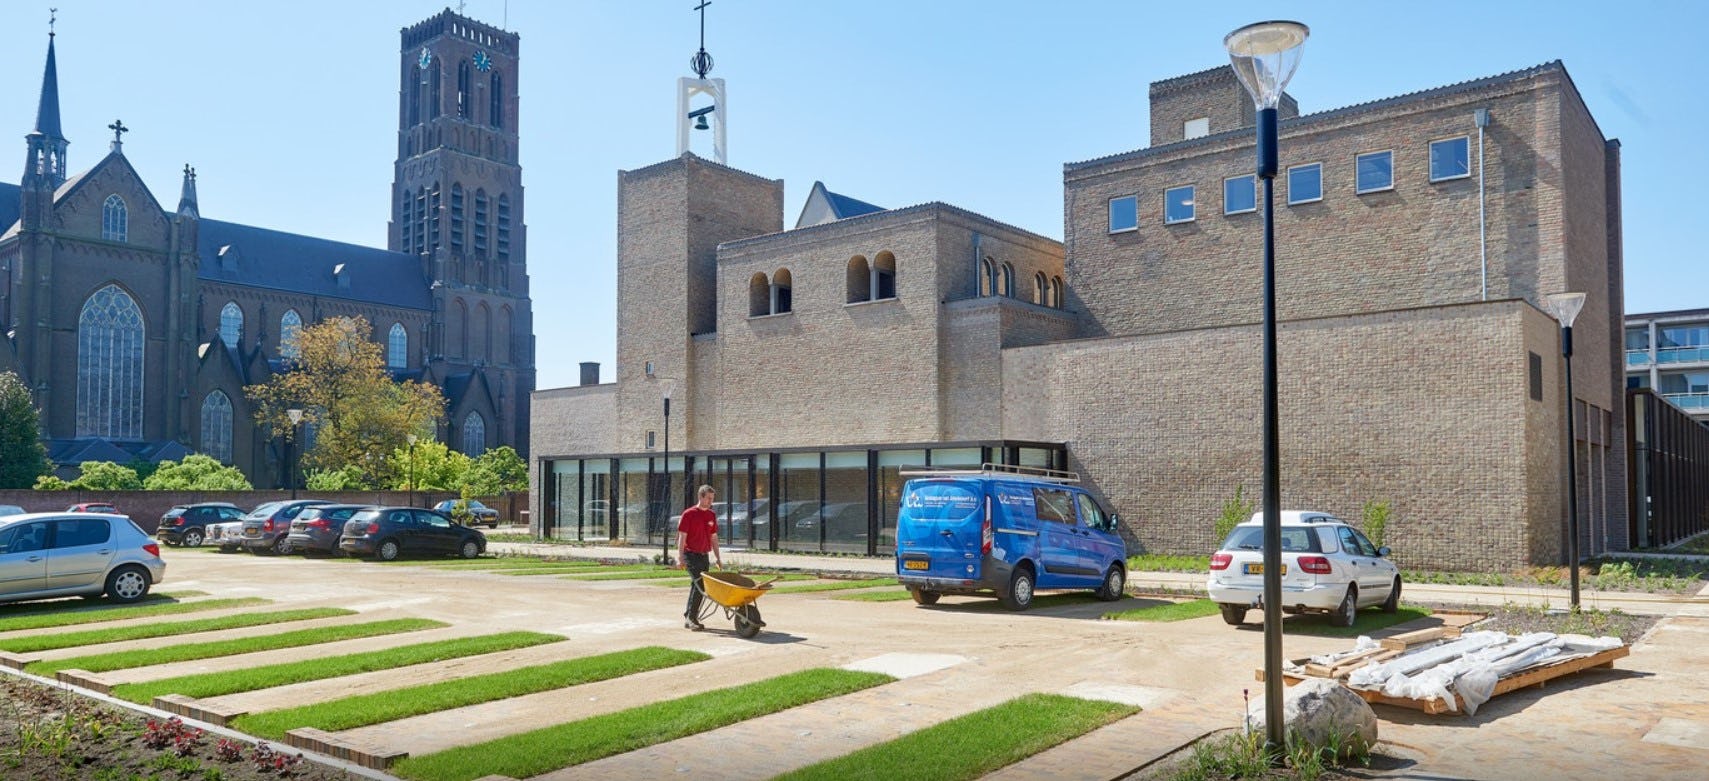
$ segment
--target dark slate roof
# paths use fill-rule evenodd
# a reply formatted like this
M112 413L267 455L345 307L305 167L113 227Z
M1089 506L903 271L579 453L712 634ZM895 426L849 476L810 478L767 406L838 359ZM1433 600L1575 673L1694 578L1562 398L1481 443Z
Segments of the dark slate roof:
M58 96L56 60L52 36L50 38L40 96L35 130L49 138L58 139L62 136Z
M0 233L5 233L18 222L21 214L21 187L16 184L0 182Z
M824 189L824 193L835 217L841 219L877 212L884 211L884 208Z
M418 260L410 255L346 243L204 218L199 221L200 257L198 277L202 280L430 311L432 304L430 292L421 274ZM348 288L340 288L334 270L343 265L343 273L351 275ZM236 253L236 262L229 265L221 261L222 250Z
M166 460L181 460L190 453L182 444L172 440L136 442L114 442L100 437L86 437L73 439L51 439L46 441L49 459L59 466L68 466L80 464L86 461L108 461L124 465L136 459L156 463Z

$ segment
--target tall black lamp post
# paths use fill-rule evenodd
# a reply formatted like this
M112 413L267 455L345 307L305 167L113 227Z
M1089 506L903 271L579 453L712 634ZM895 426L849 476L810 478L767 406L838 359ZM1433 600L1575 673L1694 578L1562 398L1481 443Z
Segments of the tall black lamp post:
M661 527L661 564L668 564L670 560L670 538L669 520L673 502L671 487L671 472L669 442L670 414L671 410L671 396L674 388L673 384L667 381L662 394L664 426L663 431L664 476L663 485L664 500L662 508Z
M288 450L287 478L291 489L291 497L294 501L297 497L297 482L296 478L297 462L300 457L300 446L296 441L300 424L305 411L301 409L288 409L287 413L292 425L290 435L287 440Z
M1310 32L1305 25L1290 21L1270 21L1243 26L1225 37L1224 44L1231 58L1233 70L1254 101L1256 112L1256 176L1264 181L1263 231L1263 598L1266 744L1271 758L1278 758L1285 743L1283 712L1279 456L1273 227L1273 182L1278 170L1278 107L1283 91L1298 65L1303 44Z
M414 449L419 437L415 433L406 435L408 447L408 479L409 503L413 508L414 504L414 495L416 488L414 480Z
M1581 292L1567 292L1545 296L1545 308L1560 322L1562 334L1562 353L1565 365L1565 399L1567 451L1567 512L1568 516L1567 559L1570 576L1570 609L1576 613L1580 610L1579 538L1577 506L1575 409L1573 397L1571 359L1573 351L1572 340L1572 327L1585 302L1586 294Z

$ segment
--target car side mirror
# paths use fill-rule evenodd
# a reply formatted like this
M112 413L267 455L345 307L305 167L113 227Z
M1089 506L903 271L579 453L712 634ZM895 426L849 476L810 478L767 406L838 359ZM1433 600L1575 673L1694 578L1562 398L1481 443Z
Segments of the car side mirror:
M1391 550L1388 546L1378 547L1377 554L1380 557L1387 557L1391 554Z

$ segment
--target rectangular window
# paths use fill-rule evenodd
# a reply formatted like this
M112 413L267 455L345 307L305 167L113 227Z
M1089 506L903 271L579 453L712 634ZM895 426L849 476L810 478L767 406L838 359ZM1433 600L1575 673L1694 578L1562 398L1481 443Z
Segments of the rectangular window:
M1290 205L1322 201L1321 163L1313 163L1288 168L1288 201Z
M1210 126L1208 116L1194 119L1184 122L1184 140L1190 140L1206 136L1210 134Z
M1256 178L1253 174L1225 179L1224 184L1224 214L1228 215L1252 212L1256 211Z
M1625 332L1625 345L1627 350L1647 350L1649 346L1649 331L1648 327L1640 327L1638 328L1628 328Z
M1166 224L1170 224L1193 221L1195 217L1195 187L1191 185L1166 189L1164 195L1164 220Z
M1470 175L1469 162L1469 139L1466 135L1460 137L1431 142L1429 148L1430 181L1434 182L1467 177Z
M1390 190L1393 190L1393 175L1392 150L1356 155L1356 193L1360 194Z
M1541 356L1533 352L1528 352L1529 388L1529 395L1532 400L1539 401L1543 400L1543 373Z
M1660 328L1658 336L1658 347L1664 348L1695 347L1709 345L1709 325L1666 326Z
M1126 196L1109 199L1109 233L1115 233L1137 230L1137 196Z

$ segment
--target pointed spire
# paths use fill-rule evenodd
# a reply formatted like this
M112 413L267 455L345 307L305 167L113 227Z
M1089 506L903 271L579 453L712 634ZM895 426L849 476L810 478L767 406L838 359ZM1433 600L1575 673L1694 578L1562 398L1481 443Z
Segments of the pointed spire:
M178 214L182 216L199 216L195 182L196 174L193 168L186 164L184 168L181 198L177 210Z
M50 32L50 38L40 96L35 131L41 134L48 139L62 139L58 93L56 59L54 45L54 33Z

